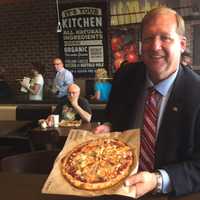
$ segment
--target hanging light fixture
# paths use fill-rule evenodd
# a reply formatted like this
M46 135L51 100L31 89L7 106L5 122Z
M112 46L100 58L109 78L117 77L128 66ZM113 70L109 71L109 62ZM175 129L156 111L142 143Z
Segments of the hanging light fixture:
M59 9L58 0L56 0L56 4L57 14L57 22L58 20L57 27L57 33L63 32L62 31L62 26L60 20Z

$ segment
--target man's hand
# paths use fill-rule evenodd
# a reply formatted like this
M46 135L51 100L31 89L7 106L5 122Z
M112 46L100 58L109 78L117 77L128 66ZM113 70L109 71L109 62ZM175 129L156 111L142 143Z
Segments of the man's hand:
M78 97L78 95L68 95L68 99L73 107L75 106L75 108L78 104L79 95Z
M49 115L46 120L47 125L48 127L52 127L53 125L53 116L51 115Z
M111 131L111 127L107 124L103 124L98 126L94 129L94 133L98 133L96 134L109 132Z
M142 171L144 172L140 172L137 174L133 175L129 177L125 180L125 185L131 187L131 189L136 191L136 198L138 198L153 190L157 187L157 179L155 174L153 173L148 172L146 171Z

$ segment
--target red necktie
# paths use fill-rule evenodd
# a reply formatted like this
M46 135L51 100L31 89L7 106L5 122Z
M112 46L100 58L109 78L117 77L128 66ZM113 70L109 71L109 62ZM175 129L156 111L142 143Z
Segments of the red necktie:
M139 170L142 171L151 171L154 169L155 157L155 149L156 135L156 131L158 116L159 108L158 104L159 104L160 95L155 89L151 88L149 88L145 103L144 114L143 129L141 133L141 138L140 157Z

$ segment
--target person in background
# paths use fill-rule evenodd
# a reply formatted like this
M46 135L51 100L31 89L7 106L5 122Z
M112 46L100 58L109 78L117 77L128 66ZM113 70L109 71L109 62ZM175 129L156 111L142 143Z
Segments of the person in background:
M57 96L55 97L61 98L67 95L67 92L66 87L68 87L68 85L73 83L74 82L72 73L68 70L64 68L64 64L62 60L59 58L54 58L52 63L57 73L53 83L52 92Z
M181 55L181 64L186 67L188 67L192 69L192 58L190 53L186 51L184 51Z
M112 83L108 82L108 76L107 72L104 68L100 68L96 70L95 74L95 78L96 80L94 89L95 93L94 96L91 97L91 100L95 100L100 101L107 102L108 100L111 89L111 84Z
M95 130L95 134L99 133L113 131L121 131L134 128L141 128L141 140L138 173L130 176L125 180L125 184L131 190L135 191L137 198L142 196L149 192L160 193L167 193L171 195L178 196L185 195L191 193L200 192L200 92L200 77L194 72L188 68L180 65L181 53L185 52L186 46L185 27L183 18L175 11L169 8L163 7L159 7L148 12L142 20L141 29L142 53L142 61L134 64L128 64L117 72L112 83L112 88L106 110L107 112L107 123L100 125Z
M11 88L5 80L4 73L5 75L5 70L4 68L0 68L0 100L4 100L13 96L13 92Z
M31 76L30 84L28 85L24 84L23 81L20 82L22 87L24 87L28 92L29 96L29 100L34 100L38 101L39 100L43 100L43 95L44 79L42 74L44 71L43 65L42 67L40 63L34 62L36 63L32 63Z
M59 102L54 111L53 114L58 114L60 119L67 120L80 120L80 119L84 122L89 122L91 121L92 113L90 106L88 102L85 98L80 97L80 88L78 85L74 84L71 84L66 87L67 92L67 96L63 97ZM47 121L47 125L51 127L53 122L52 123L52 119L51 115L49 115L46 121Z

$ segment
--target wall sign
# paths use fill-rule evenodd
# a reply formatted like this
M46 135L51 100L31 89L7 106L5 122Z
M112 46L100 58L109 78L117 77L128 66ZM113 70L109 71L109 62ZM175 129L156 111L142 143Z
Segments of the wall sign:
M61 21L63 30L60 36L61 55L64 59L65 67L73 73L75 77L93 77L96 69L99 68L105 67L108 65L107 46L107 12L106 14L107 6L106 1L99 2L87 2L81 3L61 4Z

